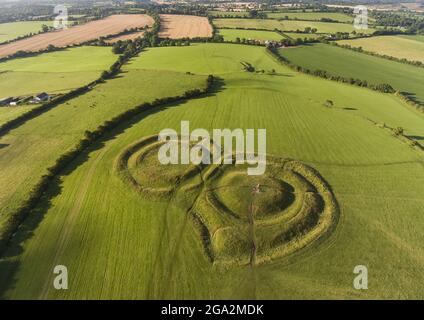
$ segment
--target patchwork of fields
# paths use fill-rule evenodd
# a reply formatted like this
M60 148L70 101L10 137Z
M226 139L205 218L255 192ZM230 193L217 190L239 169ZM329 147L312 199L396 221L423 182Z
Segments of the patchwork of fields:
M404 59L412 61L420 61L424 63L424 36L382 36L378 37L366 38L359 39L338 41L341 44L346 44L355 47L362 47L364 50L374 52L382 55L386 55L401 59Z
M14 96L33 95L42 92L47 92L51 94L63 93L82 86L91 82L98 78L103 70L107 69L115 62L116 58L109 47L92 47L86 46L48 53L32 57L16 59L0 63L0 98Z
M53 45L57 47L63 47L81 43L101 37L115 34L128 29L153 25L153 20L150 16L142 14L131 14L127 15L124 14L120 15L113 15L103 19L90 22L63 30L45 33L11 43L10 44L0 45L0 57L4 57L20 51L36 51L46 49L49 45Z
M17 234L9 251L0 262L0 284L6 298L207 298L400 298L423 298L420 284L423 280L424 253L421 248L423 220L423 157L420 151L412 148L375 123L385 123L391 127L402 126L411 135L424 136L423 115L415 112L394 96L297 73L276 62L262 47L224 44L194 44L188 47L150 48L125 66L122 76L100 85L93 91L47 112L1 138L0 164L7 174L0 177L2 185L10 185L9 195L2 193L3 217L25 193L24 182L29 175L34 182L55 155L70 146L84 129L89 129L119 110L117 100L127 99L128 106L160 96L171 96L191 87L199 87L209 73L220 77L212 94L185 102L147 111L113 131L74 162L57 183L49 188L47 196ZM284 158L294 158L318 170L331 186L340 205L341 215L334 232L326 238L291 257L250 268L238 267L222 268L210 262L189 212L184 210L173 201L153 201L134 189L115 170L122 152L144 137L156 134L165 127L179 130L181 120L190 120L190 128L267 128L267 153ZM351 287L352 265L365 264L373 271L373 282L369 290L358 292ZM70 290L58 291L49 287L51 265L66 264L73 275L70 279ZM241 62L249 62L258 72L245 72ZM156 179L163 179L160 168L153 168L152 174L159 174ZM335 102L332 108L325 107L324 102L329 99ZM71 117L76 128L64 128ZM221 201L235 201L221 193ZM234 197L242 194L235 183ZM47 154L35 151L50 150Z
M97 80L89 89L47 107L21 122L21 116L33 109L34 105L0 106L0 126L14 119L20 122L0 131L0 251L0 299L424 299L424 248L424 113L396 95L368 89L367 85L385 84L424 105L424 68L320 42L301 45L283 39L327 38L328 34L347 32L354 36L353 16L339 12L314 12L309 6L284 12L256 11L208 11L218 19L199 15L201 3L186 14L167 14L171 12L186 12L178 6L127 8L125 3L100 13L108 17L64 30L45 33L0 46L0 59L21 50L35 52L53 45L64 49L0 62L0 98L32 96L42 92L59 95ZM168 142L158 140L159 131L170 128L181 134L181 123L189 121L190 132L199 127L211 133L214 129L266 129L266 171L261 175L246 175L248 164L162 164L157 153ZM424 62L424 35L398 35L369 37L337 42L395 58ZM45 21L0 23L0 43L38 30ZM356 290L352 285L354 266L367 266L370 280L368 290ZM52 285L55 265L66 265L69 275L69 290L56 290ZM349 79L367 81L362 87L314 76L292 65ZM113 34L105 43L78 45ZM118 33L142 26L146 29L123 35ZM83 9L89 17L99 16L97 10ZM65 162L58 175L51 167ZM262 43L227 43L254 39ZM265 12L267 19L247 18ZM173 42L167 39L207 38ZM282 57L291 62L291 67L279 61ZM312 33L302 32L307 28L317 28ZM145 36L145 41L128 41ZM76 147L78 155L68 156ZM371 35L375 29L361 30ZM189 147L200 141L190 141Z

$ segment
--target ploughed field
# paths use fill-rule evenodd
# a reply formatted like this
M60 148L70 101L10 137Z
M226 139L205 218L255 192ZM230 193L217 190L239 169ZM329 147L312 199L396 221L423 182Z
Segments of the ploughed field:
M179 39L183 38L210 37L212 36L212 27L206 17L201 17L189 15L160 14L161 22L161 28L159 33L159 37L164 38Z
M104 36L112 35L128 29L153 25L154 21L150 16L143 14L123 14L119 15L113 15L100 20L93 21L80 25L66 29L45 33L4 45L0 45L0 57L5 57L20 51L37 51L45 49L50 45L61 47L82 43Z
M235 42L238 37L241 41L243 38L247 40L272 41L279 41L285 37L276 32L270 31L247 30L229 29L218 29L218 33L223 36L225 41L231 41Z
M350 40L344 40L338 41L339 44L343 44L358 48L362 47L363 50L373 52L382 55L391 56L400 59L405 59L411 61L419 61L424 63L424 36L420 35L403 35L399 36L383 36Z
M211 94L183 102L150 109L112 131L69 166L62 177L51 185L44 199L18 232L0 263L0 280L3 296L9 298L239 298L423 298L420 284L423 280L424 254L422 247L424 172L423 153L393 134L389 127L402 126L408 135L424 136L423 116L394 96L297 73L280 64L261 47L230 44L194 44L187 47L150 48L127 64L119 77L98 86L95 90L61 105L26 123L0 138L0 164L5 173L0 177L1 184L10 186L2 192L2 218L7 217L50 163L79 138L84 130L92 128L125 107L162 95L173 96L188 88L202 87L207 74L218 76ZM160 165L157 159L157 134L164 128L179 130L183 120L190 120L190 129L239 128L266 128L268 163L266 174L258 177L246 176L245 166L222 166ZM69 290L55 291L50 285L53 278L52 266L63 263L70 271ZM366 264L373 279L368 291L353 290L353 267ZM250 187L262 184L262 193L256 200L257 212L249 217ZM77 124L77 128L66 128L67 120ZM255 72L247 72L243 67L248 62ZM326 99L334 102L332 107L325 106Z

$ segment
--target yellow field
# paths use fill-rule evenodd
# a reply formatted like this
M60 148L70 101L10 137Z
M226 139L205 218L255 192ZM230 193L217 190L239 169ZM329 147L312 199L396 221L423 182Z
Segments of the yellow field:
M339 44L348 44L354 47L362 47L364 50L374 52L379 54L386 55L401 59L405 59L413 61L420 61L424 63L424 36L378 36L380 37L365 38L353 40L346 40L338 41Z

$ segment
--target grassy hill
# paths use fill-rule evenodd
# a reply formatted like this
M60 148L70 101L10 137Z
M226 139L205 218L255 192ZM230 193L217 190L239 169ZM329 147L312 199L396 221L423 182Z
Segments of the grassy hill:
M68 106L52 110L1 139L0 143L12 143L11 148L18 148L22 135L38 137L43 124L47 126L42 132L60 134L65 120L76 107L80 112L94 106L94 111L105 108L102 102L143 92L151 97L169 87L168 95L175 91L175 86L184 81L181 77L187 72L203 75L213 74L221 78L213 94L143 114L109 134L108 138L95 145L70 166L58 186L52 185L45 200L18 233L6 257L0 261L0 272L5 298L151 298L346 298L423 298L421 284L423 280L424 253L422 249L424 219L421 213L423 205L423 152L412 148L385 128L375 125L372 121L390 126L403 126L408 134L424 136L423 125L424 118L393 96L297 73L279 64L261 47L221 44L197 44L189 47L151 48L126 66L124 76L99 87L97 92L78 98ZM165 128L179 129L181 120L190 120L190 128L267 128L267 153L277 156L294 158L317 169L331 186L340 205L341 214L335 230L324 242L314 244L290 257L252 268L247 266L222 268L209 261L190 215L173 201L153 200L138 192L115 171L123 151L136 142ZM52 265L61 263L70 269L70 289L64 292L52 289ZM352 284L354 267L359 264L368 266L370 274L370 288L365 291L354 291ZM16 160L26 162L38 155L32 152L8 162L7 172L11 182ZM152 174L155 182L162 179L166 169L156 168L153 164L145 174ZM245 72L241 62L247 62L262 72ZM234 189L233 202L240 193L240 185L230 180ZM54 127L47 120L59 116L63 123ZM87 113L80 116L81 127L87 127ZM143 175L143 156L128 161L136 165L139 158ZM329 99L335 102L332 108L325 107L324 102ZM134 81L139 81L135 90L125 89L130 82L134 88Z
M279 50L281 54L295 64L311 70L326 70L331 74L351 78L365 80L369 83L374 84L388 83L395 89L402 92L408 92L418 100L424 102L424 68L420 68L413 66L345 49L334 46L323 44L315 44L301 47Z

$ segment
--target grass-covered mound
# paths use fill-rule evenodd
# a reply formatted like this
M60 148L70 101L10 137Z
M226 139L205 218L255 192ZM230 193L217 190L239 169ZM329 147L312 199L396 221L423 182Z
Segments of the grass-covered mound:
M116 167L120 176L143 196L149 199L170 200L192 216L199 233L199 241L202 241L206 254L216 265L256 265L289 255L318 240L329 232L337 221L339 207L329 186L317 171L299 162L268 156L266 174L258 176L247 176L247 165L235 164L210 165L176 164L160 164L158 157L158 149L165 143L158 140L156 136L149 136L125 148L116 161ZM258 193L252 193L253 188L257 188Z
M184 73L213 74L223 80L213 94L146 113L110 132L108 137L96 144L73 163L57 185L51 184L45 199L17 233L7 254L0 262L0 284L6 298L113 299L275 299L418 298L422 297L424 254L422 249L424 220L422 213L424 176L422 153L368 120L404 128L406 136L424 137L423 117L394 96L298 73L278 64L262 47L208 43L181 47L149 48L126 66L124 76L108 82L96 92L97 102L94 106L94 96L83 96L69 106L65 105L47 112L42 118L32 120L1 140L0 144L9 146L0 148L2 172L0 184L25 193L24 178L39 173L40 163L54 161L53 155L44 157L48 145L53 150L54 137L65 132L59 129L72 123L75 134L79 134L92 118L112 112L112 104L117 111L124 105L135 104L131 97L146 95L154 99L159 93L176 94L172 87L198 78L195 88L205 80ZM340 206L340 218L333 232L323 233L321 238L291 255L265 263L242 267L217 268L217 256L204 249L214 247L222 259L228 254L249 263L245 237L235 247L240 251L226 251L224 244L237 235L225 224L213 237L198 216L218 217L210 225L217 226L224 213L208 214L216 211L206 200L206 193L201 192L205 207L196 217L188 210L200 189L190 178L182 184L172 201L146 196L113 171L114 164L124 149L150 135L156 135L165 128L179 129L183 120L190 120L190 128L267 128L267 152L281 159L291 158L318 170L330 185ZM265 203L277 203L278 199L295 198L282 205L271 205L266 214L258 209L255 221L259 229L260 222L283 217L275 209L287 209L299 200L292 183L284 177L283 191L270 194ZM70 269L69 290L55 290L50 284L53 278L52 266L61 263ZM370 289L357 291L353 287L353 267L360 263L369 267ZM235 200L245 195L249 188L240 188L234 196L219 194L221 202L246 218L245 202L238 206ZM250 181L229 179L229 168L220 176L204 180L250 185ZM240 61L247 61L258 70L276 70L274 74L244 71ZM19 146L30 151L10 160L5 151L19 152ZM278 185L270 175L263 184ZM332 107L324 106L326 99L334 102ZM37 171L28 169L37 164Z

